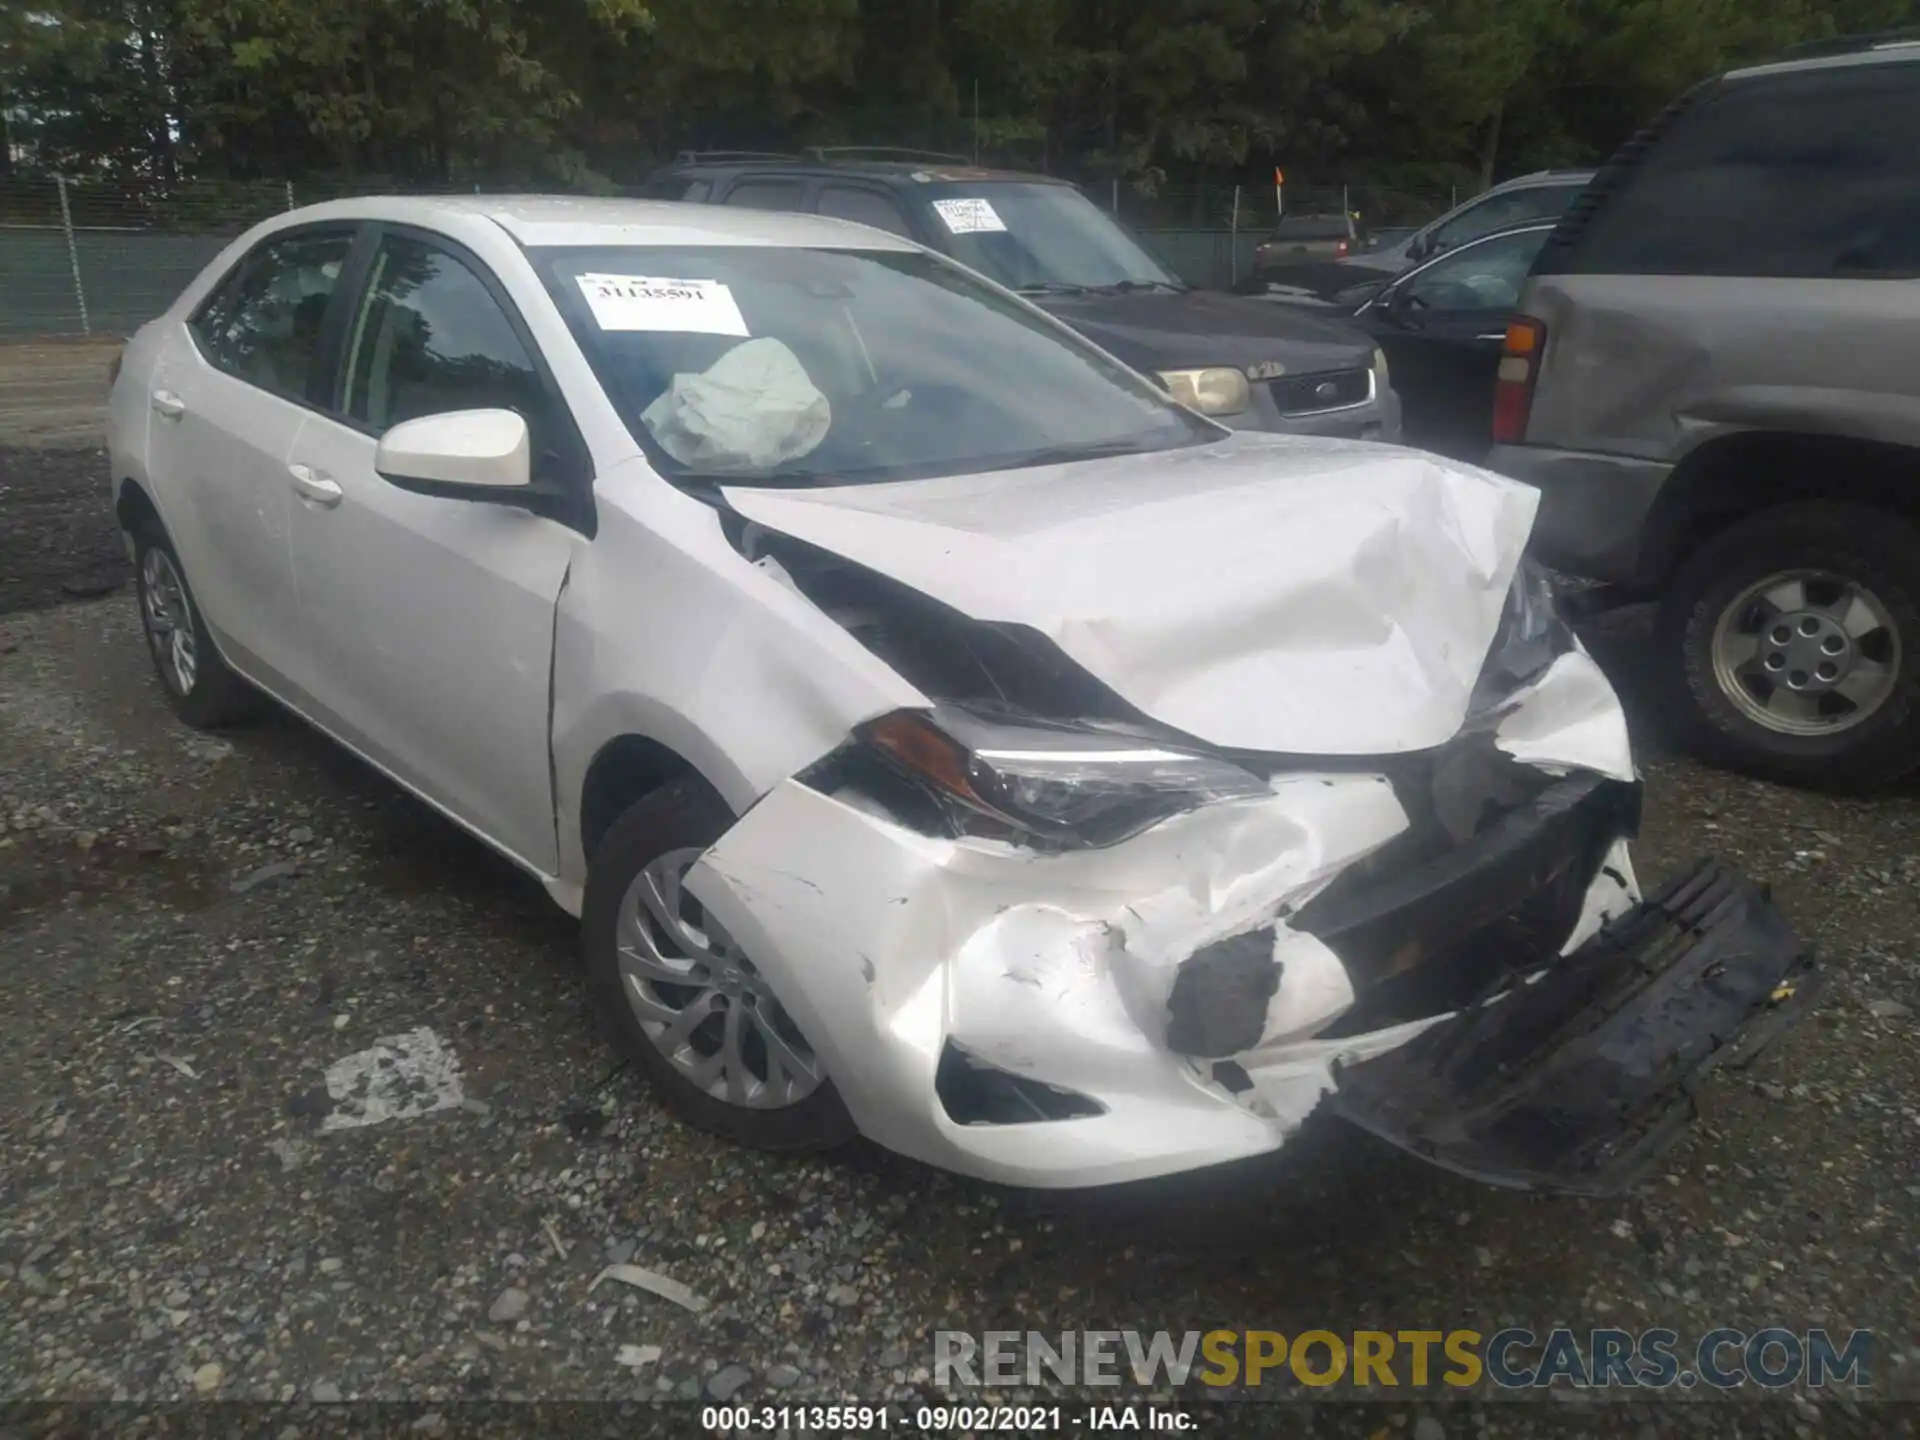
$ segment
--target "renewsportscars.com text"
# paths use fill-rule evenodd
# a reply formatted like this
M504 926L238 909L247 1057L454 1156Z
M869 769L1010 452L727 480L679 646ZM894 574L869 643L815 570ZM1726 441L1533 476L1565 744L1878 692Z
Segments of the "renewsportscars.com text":
M935 1332L933 1382L942 1386L1154 1386L1252 1389L1273 1380L1313 1387L1345 1386L1366 1389L1472 1388L1486 1381L1504 1390L1546 1388L1559 1381L1590 1387L1712 1389L1858 1386L1872 1385L1873 1332L1722 1327L1688 1340L1672 1329L1496 1330L1303 1331L1219 1330L1204 1332L1081 1331L1050 1334L1029 1331Z

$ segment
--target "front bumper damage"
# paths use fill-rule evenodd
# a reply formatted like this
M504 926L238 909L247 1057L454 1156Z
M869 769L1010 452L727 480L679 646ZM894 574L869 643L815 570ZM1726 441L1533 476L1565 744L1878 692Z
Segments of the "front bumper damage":
M929 1163L1008 1184L1070 1188L1144 1178L1273 1151L1322 1105L1418 1155L1496 1183L1585 1191L1620 1183L1679 1133L1693 1080L1750 1033L1793 1019L1812 990L1809 962L1762 894L1714 868L1696 872L1642 906L1626 847L1637 826L1639 790L1616 701L1589 657L1577 650L1446 748L1388 763L1277 771L1268 796L1194 809L1108 848L1047 853L996 840L934 837L905 826L860 793L827 794L791 779L769 793L690 872L686 886L747 952L821 1058L867 1137Z

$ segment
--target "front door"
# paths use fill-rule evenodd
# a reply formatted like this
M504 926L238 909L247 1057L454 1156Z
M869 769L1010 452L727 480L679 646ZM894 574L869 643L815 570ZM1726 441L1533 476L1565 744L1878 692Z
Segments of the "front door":
M1506 324L1517 305L1520 289L1549 230L1537 229L1492 236L1461 247L1404 278L1355 318L1376 338L1386 355L1395 389L1403 404L1403 442L1478 463L1490 448L1493 395Z
M151 380L150 464L166 522L205 620L226 659L244 673L297 702L302 698L288 679L303 667L297 656L304 639L289 561L289 455L307 419L322 324L354 238L350 228L297 231L273 237L247 256L183 331L174 332L158 360Z
M340 377L329 415L314 415L291 454L298 490L292 513L294 579L305 621L316 718L497 847L542 874L557 868L548 725L554 611L579 535L560 523L499 504L421 496L391 486L374 470L377 438L393 424L426 415L478 408L512 408L528 420L538 467L561 463L554 431L572 422L532 358L532 345L479 261L450 245L412 232L384 233L346 329Z

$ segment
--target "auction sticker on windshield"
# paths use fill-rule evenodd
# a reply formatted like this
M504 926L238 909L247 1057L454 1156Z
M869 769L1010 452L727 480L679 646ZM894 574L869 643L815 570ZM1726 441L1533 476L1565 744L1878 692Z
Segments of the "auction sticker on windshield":
M747 337L750 332L728 285L717 281L590 273L578 276L579 285L596 322L603 331L629 332L633 331L695 333Z
M1007 228L987 198L935 199L933 206L950 231L955 234L1005 232Z

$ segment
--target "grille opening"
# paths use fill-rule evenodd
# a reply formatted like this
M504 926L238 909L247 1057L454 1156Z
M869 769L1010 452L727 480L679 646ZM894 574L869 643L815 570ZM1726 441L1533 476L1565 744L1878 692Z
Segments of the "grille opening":
M1286 377L1272 382L1272 392L1281 413L1291 416L1303 415L1364 404L1373 397L1372 372L1366 368Z

